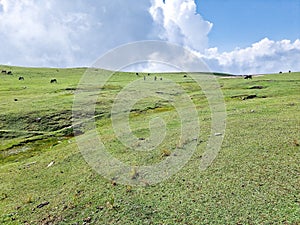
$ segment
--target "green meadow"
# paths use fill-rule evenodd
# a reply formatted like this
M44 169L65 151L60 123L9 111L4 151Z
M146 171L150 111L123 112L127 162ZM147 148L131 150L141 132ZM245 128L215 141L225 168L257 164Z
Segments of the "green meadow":
M95 171L85 160L77 144L76 138L89 138L89 127L82 122L78 136L74 137L72 110L77 87L87 68L31 68L0 66L0 70L11 70L13 75L0 74L0 224L192 224L300 224L300 72L259 75L247 80L241 78L224 74L215 74L223 94L226 107L226 129L221 149L212 164L204 171L199 170L200 161L206 149L207 142L211 134L211 113L207 98L197 83L187 74L182 73L140 74L120 72L114 73L101 89L95 103L94 125L103 143L111 155L134 168L144 165L152 165L168 159L178 147L178 137L181 127L181 121L175 107L166 99L157 97L144 98L133 105L128 118L132 133L142 141L150 137L149 121L159 117L165 121L166 134L159 146L150 151L135 151L123 145L116 135L111 118L111 109L120 91L135 81L150 82L154 85L170 80L178 84L190 98L197 111L200 129L195 152L186 164L175 174L156 184L133 185L123 184L113 177L107 179ZM97 77L109 71L94 69ZM138 172L133 170L131 176L134 181ZM56 79L58 83L50 83L50 79ZM173 94L181 96L181 91Z

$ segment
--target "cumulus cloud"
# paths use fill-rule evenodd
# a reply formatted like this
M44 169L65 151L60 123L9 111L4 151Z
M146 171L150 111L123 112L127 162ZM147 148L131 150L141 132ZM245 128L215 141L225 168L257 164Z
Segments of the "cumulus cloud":
M89 65L106 52L120 45L136 41L149 40L166 40L202 52L207 46L207 35L211 28L212 24L202 19L200 15L196 13L196 6L194 0L178 0L174 1L168 0L146 0L142 1L130 0L92 0L88 1L82 0L76 0L72 1L66 0L0 0L0 43L1 49L0 64L6 64L30 66L42 66L65 67Z
M198 54L206 49L208 45L208 34L212 28L213 24L203 19L200 14L196 13L196 5L194 0L151 0L151 7L149 8L149 12L153 20L152 35L155 39L164 40L170 43L178 45ZM197 69L202 68L203 71L207 71L207 67L203 66L203 63L199 63L195 64L195 55L193 54L189 54L188 51L182 50L179 55L169 50L164 52L163 52L161 48L159 52L154 52L144 58L149 60L147 62L134 64L125 70L129 71L149 71L154 72L181 71L181 67L188 66L191 71ZM196 61L199 62L199 57ZM170 49L177 49L175 47ZM171 61L173 65L170 64Z
M0 55L2 63L5 60L14 64L19 64L40 66L49 65L67 65L72 63L73 55L79 48L78 44L72 42L72 37L73 33L80 33L85 22L87 15L82 13L71 12L64 14L55 5L55 1L43 1L45 2L29 0L1 0L3 10L0 16L0 28L1 38L0 36L2 54Z
M151 5L149 1L144 1L126 0L128 1L116 0L112 1L108 0L93 0L89 1L81 0L76 0L72 1L66 0L0 0L0 44L1 48L0 63L5 64L9 63L15 65L38 66L53 66L63 67L89 65L105 52L119 45L134 41L142 40L152 38L149 34L149 29L152 25L152 19L148 11Z
M208 44L208 38L207 36L211 29L213 24L209 22L204 20L201 15L196 13L196 5L194 0L179 0L181 1L168 0L164 1L160 0L151 0L152 5L149 11L155 23L156 28L155 31L160 38L167 41L181 45L190 49L202 52L206 48Z
M258 42L253 44L249 47L242 49L237 48L230 52L224 52L220 53L217 48L211 48L206 50L201 56L210 66L212 68L219 71L239 74L252 73L276 73L280 71L287 71L289 70L300 71L300 40L298 39L293 42L289 40L274 41L267 38L264 38Z

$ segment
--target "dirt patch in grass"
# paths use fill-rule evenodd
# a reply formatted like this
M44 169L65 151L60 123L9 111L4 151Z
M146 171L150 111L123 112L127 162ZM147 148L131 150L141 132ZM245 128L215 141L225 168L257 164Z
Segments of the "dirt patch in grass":
M30 133L30 131L36 131L49 132L59 130L72 125L72 110L66 110L61 112L45 114L45 112L35 113L28 115L16 115L18 114L2 115L0 117L0 124L2 124L2 130L7 130L16 131L16 136L18 136L19 131L26 131Z
M50 114L41 113L37 113L25 116L25 115L18 116L12 114L8 116L0 116L0 123L5 124L0 131L0 141L4 143L1 147L1 152L2 156L5 156L20 152L23 152L23 146L27 146L29 144L33 144L39 141L43 142L48 139L54 138L56 139L59 137L70 138L74 136L73 132L72 121L72 114L71 110L67 110L59 112Z
M249 89L262 89L266 88L266 87L258 85L256 86L249 87Z
M72 125L72 114L71 110L66 110L64 111L48 115L44 115L40 117L30 118L27 119L26 124L27 122L26 130L33 130L52 131L56 131Z
M257 98L267 98L267 96L259 96L255 94L252 94L248 95L235 95L230 97L233 98L238 98L242 100L247 100Z

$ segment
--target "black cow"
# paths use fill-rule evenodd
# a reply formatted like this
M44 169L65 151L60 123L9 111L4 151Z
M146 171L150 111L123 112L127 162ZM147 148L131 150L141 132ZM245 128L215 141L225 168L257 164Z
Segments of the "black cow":
M8 72L5 70L3 70L0 72L6 74Z
M12 75L12 71L7 71L6 74L8 75Z
M24 77L20 76L22 77L19 77L19 80L24 80Z
M280 71L279 74L282 74L282 71Z
M136 73L137 76L139 76L139 73Z
M51 78L50 83L57 83L57 80L56 79L52 79Z
M252 75L246 75L245 74L244 79L252 79Z

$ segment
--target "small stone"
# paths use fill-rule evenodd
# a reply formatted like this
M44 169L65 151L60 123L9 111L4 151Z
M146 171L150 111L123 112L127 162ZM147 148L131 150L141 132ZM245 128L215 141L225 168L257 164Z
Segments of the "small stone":
M90 218L92 217L86 217L88 218L84 218L83 221L87 223L90 223L92 219Z
M53 161L49 163L47 167L48 168L54 165L55 162Z

